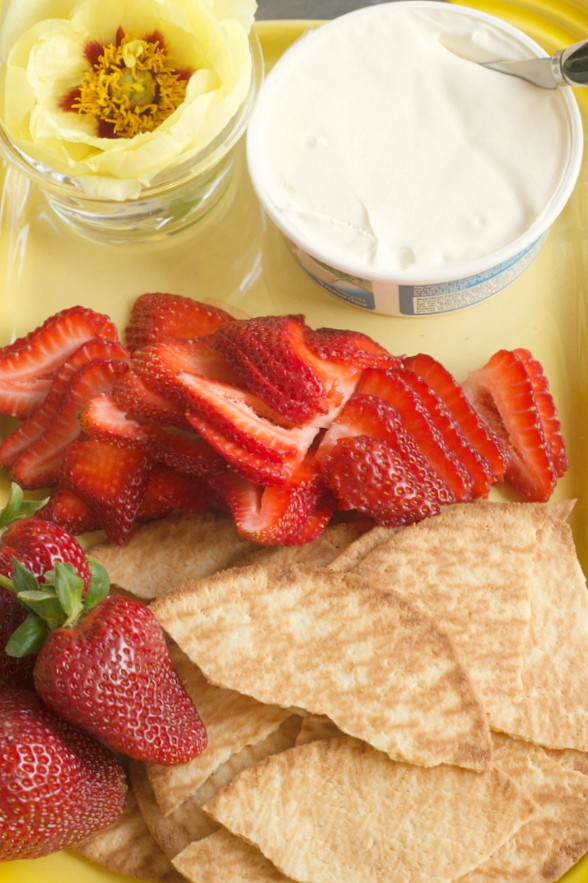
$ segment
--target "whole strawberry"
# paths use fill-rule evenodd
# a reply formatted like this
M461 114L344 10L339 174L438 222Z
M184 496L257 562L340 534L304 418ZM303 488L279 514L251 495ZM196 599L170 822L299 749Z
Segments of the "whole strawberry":
M13 632L23 623L27 615L26 610L13 593L0 586L0 689L6 684L33 689L34 685L33 678L34 656L25 656L21 658L10 656L5 652L6 645ZM2 557L0 553L0 570L2 567Z
M16 521L8 526L4 531L0 543L0 549L4 544L10 547L15 557L36 576L40 578L58 562L70 562L83 581L86 591L91 579L91 571L85 554L79 542L61 527L53 522L33 516Z
M0 861L39 857L76 843L114 821L123 810L127 788L124 770L114 753L78 728L60 719L46 708L33 691L19 690L5 684L0 692Z
M149 608L137 600L111 594L73 625L50 632L38 654L34 672L35 687L42 699L53 711L97 737L113 748L135 759L163 764L182 763L198 755L206 746L206 730L196 710L173 668L161 627Z
M91 569L84 551L77 539L54 522L37 517L35 513L44 505L44 501L24 500L23 492L17 483L12 483L8 502L0 512L0 572L9 577L12 575L12 560L15 556L34 576L42 580L45 573L52 570L56 562L69 562L82 579L87 591L92 577Z

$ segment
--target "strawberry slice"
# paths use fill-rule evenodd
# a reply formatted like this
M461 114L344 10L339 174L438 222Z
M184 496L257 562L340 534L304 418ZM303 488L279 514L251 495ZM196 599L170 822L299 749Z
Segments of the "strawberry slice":
M61 405L71 380L75 373L90 362L98 359L121 360L130 365L130 356L120 342L97 338L87 342L80 347L68 358L49 382L50 387L42 404L16 430L9 434L0 446L0 465L7 469L11 467L22 453L45 432Z
M537 407L541 417L541 421L549 448L556 476L560 477L567 471L569 464L555 404L550 392L548 380L543 371L542 365L533 357L529 350L520 348L513 351L523 361L532 383Z
M191 407L186 416L191 425L227 460L239 471L254 481L265 484L282 484L289 480L304 458L316 435L317 427L311 424L301 427L287 428L269 418L271 413L265 403L253 395L229 385L183 373L177 378Z
M26 419L32 412L42 404L51 387L53 378L49 377L0 378L0 413L12 417L22 420Z
M520 495L530 501L540 502L548 500L557 482L557 474L552 457L543 417L538 405L533 381L527 368L526 361L516 351L500 350L492 356L483 367L469 374L464 384L464 390L476 408L508 446L509 460L505 478Z
M55 483L59 477L61 465L66 451L71 443L80 435L81 429L78 419L78 413L91 397L105 391L110 391L116 378L128 370L128 362L120 360L98 359L86 364L73 375L64 393L59 407L45 431L16 461L11 469L11 475L14 481L25 488L39 488Z
M419 449L426 458L433 469L453 492L457 501L466 501L472 498L473 480L463 465L448 447L441 431L423 403L421 398L404 378L402 371L384 371L377 369L366 369L357 388L358 393L375 395L388 403L397 410L406 429L412 434Z
M422 353L415 356L405 357L404 364L426 381L442 400L452 418L457 424L470 445L475 448L488 464L493 476L493 483L500 482L504 477L508 458L504 444L495 434L472 405L459 384L445 367L431 356Z
M448 486L433 468L420 450L413 436L406 428L399 412L385 401L376 396L356 393L349 401L341 413L324 435L316 451L317 460L328 474L329 456L339 440L359 436L368 436L381 441L400 453L423 483L434 487L434 495L447 504L455 501L455 496Z
M177 432L171 432L161 427L153 426L144 427L149 439L151 453L155 461L176 471L199 478L204 479L224 473L227 468L227 461L203 438L194 432L181 434Z
M130 370L117 380L113 388L113 396L121 407L132 417L149 419L159 423L186 429L188 425L184 415L185 409L177 404L168 397L162 395L147 386L135 370Z
M455 501L454 493L434 470L419 449L414 438L404 425L400 415L390 404L375 396L355 393L324 436L316 452L316 458L320 462L326 482L335 494L341 509L355 509L381 523L400 524L416 521ZM384 468L386 446L390 451L389 474L383 486L360 488L357 475L353 477L350 463L351 455L358 457L358 467L363 464L366 479L375 480L376 474L374 464L370 464L370 444L367 438L382 444L379 455L380 471ZM411 497L410 507L403 509L402 502L405 480L412 484L417 481L421 489L419 495ZM355 438L362 439L355 447L346 443ZM393 484L399 474L401 483L397 489ZM344 449L338 446L345 442Z
M92 396L78 414L79 423L81 430L85 436L117 444L122 444L134 446L139 445L146 446L149 442L148 432L142 423L127 416L125 410L121 408L112 393L105 392Z
M228 383L235 383L235 372L218 351L213 348L211 336L194 341L176 340L166 341L148 346L134 352L133 357L134 368L146 386L163 396L182 405L182 391L176 383L177 374L184 372Z
M39 517L58 524L73 535L79 535L87 532L99 530L100 526L98 518L86 502L85 502L72 491L65 487L58 485L51 492L45 504L38 512Z
M379 368L401 368L402 359L392 355L383 347L368 336L360 332L355 331L327 328L316 329L306 328L305 333L305 341L314 354L324 360L337 362L355 367L366 368L370 367Z
M124 336L128 348L132 351L150 344L171 339L192 339L208 335L223 323L233 321L233 317L222 309L199 302L188 297L172 294L155 292L141 295L134 302Z
M314 352L305 340L308 330L302 315L287 316L269 316L232 322L219 327L213 337L213 345L233 367L241 385L262 400L278 414L296 426L302 425L321 416L326 417L322 425L328 425L334 412L351 395L361 371L361 365L329 360Z
M239 535L248 540L265 545L299 545L319 535L331 516L333 509L327 502L328 498L321 475L310 457L297 470L289 486L275 487L262 487L233 472L228 472L223 476L213 480L213 486L224 500L235 522ZM312 518L312 531L307 535L306 530L310 530L308 523Z
M47 377L53 374L73 352L85 342L98 337L114 341L118 340L118 333L115 325L108 317L81 306L74 306L52 315L40 326L27 335L0 349L0 383L4 384L15 379ZM4 413L1 400L0 411Z
M227 465L225 459L203 438L192 431L181 433L176 430L169 430L153 422L139 421L132 418L119 405L113 394L103 393L91 398L78 416L82 431L86 437L107 441L116 445L142 446L149 449L154 461L166 466L173 470L195 477L205 478L225 471Z
M184 474L161 464L154 464L149 474L144 496L136 515L136 521L152 520L174 511L198 513L209 511L211 502L214 496L209 487L198 478Z
M95 439L78 439L69 446L63 466L63 484L89 506L101 527L112 541L122 544L132 531L138 511L145 493L151 461L147 451L141 447L121 447Z
M391 527L410 524L439 513L448 500L445 493L436 494L437 484L424 482L400 450L396 450L385 442L370 436L360 435L351 438L341 438L328 457L327 481L338 499L339 508L355 510L370 517L379 525Z
M497 481L488 463L468 441L446 407L439 395L416 373L406 368L402 375L405 381L417 395L429 416L442 435L445 444L458 461L464 466L473 482L472 491L472 497L486 497L491 487Z

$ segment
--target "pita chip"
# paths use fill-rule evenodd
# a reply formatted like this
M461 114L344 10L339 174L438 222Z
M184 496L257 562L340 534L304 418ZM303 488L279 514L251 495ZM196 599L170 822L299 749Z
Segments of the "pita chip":
M216 518L210 515L176 513L159 520L138 525L124 546L108 541L97 545L90 549L89 554L103 565L110 574L111 581L142 600L150 600L166 593L188 579L199 578L234 565L242 555L258 547L239 538L233 521L227 518Z
M337 524L327 526L317 539L301 546L275 546L258 548L248 553L238 562L239 566L247 566L260 563L270 566L286 566L294 564L305 564L309 566L326 566L339 556L360 537L370 530L369 523L357 521Z
M588 849L588 780L586 776L563 767L539 746L497 735L494 739L494 758L497 766L512 777L527 793L536 804L536 811L532 818L528 821L485 862L462 878L459 883L554 883L581 858Z
M489 856L531 816L534 806L512 779L495 768L482 773L446 766L425 769L396 762L358 740L345 737L311 742L273 756L240 774L203 807L211 816L234 833L257 846L264 855L288 877L314 883L394 883L399 880L423 883L454 880Z
M181 590L157 600L151 608L164 628L200 668L209 681L266 702L328 716L346 733L361 738L395 758L426 766L447 763L483 770L490 762L490 738L485 714L449 639L426 614L394 592L381 593L354 574L300 567L276 570L259 567L236 568L184 586Z
M190 844L174 858L173 863L185 878L196 883L272 883L289 883L289 878L285 877L259 850L224 829L224 827L204 839Z
M175 810L223 764L233 755L248 745L254 744L274 733L293 712L277 705L263 704L248 696L210 684L196 665L174 643L170 642L170 655L175 668L189 695L196 706L207 728L208 742L206 750L196 758L183 764L169 766L150 763L147 768L150 783L162 815L167 815Z
M293 715L266 738L253 745L249 745L233 755L171 813L165 817L161 812L150 784L146 765L135 762L130 763L130 778L141 812L150 832L165 854L172 859L190 843L204 838L219 827L202 811L201 806L238 773L268 756L293 746L300 730L301 718L297 715Z
M497 729L553 749L573 749L578 752L588 752L588 657L585 650L588 645L588 595L585 578L579 563L570 526L566 521L567 509L555 503L548 519L540 532L535 552L528 566L534 569L534 590L531 596L530 624L522 649L522 687L519 701L503 707L494 720Z
M452 640L493 724L500 729L499 715L504 707L508 708L521 696L523 646L530 623L530 597L536 586L537 574L529 564L535 554L539 533L550 515L546 504L520 504L479 502L449 507L439 515L392 534L362 558L352 571L383 590L394 590L432 617Z
M124 812L107 828L99 831L75 846L75 851L91 861L118 873L160 883L181 883L182 878L155 841L146 825L133 792L129 791Z

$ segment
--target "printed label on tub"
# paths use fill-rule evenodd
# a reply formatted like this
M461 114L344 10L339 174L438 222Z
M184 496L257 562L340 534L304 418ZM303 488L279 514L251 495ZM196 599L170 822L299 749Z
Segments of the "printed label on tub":
M541 237L521 252L487 272L475 275L459 281L419 286L399 286L399 312L403 315L421 315L450 312L479 303L493 296L512 282L528 267L543 243L545 237Z
M457 281L417 286L376 283L339 272L310 256L288 241L291 252L310 277L333 295L349 304L365 309L391 315L418 316L446 313L474 305L492 297L516 279L529 265L543 244L547 233L518 254L487 271Z

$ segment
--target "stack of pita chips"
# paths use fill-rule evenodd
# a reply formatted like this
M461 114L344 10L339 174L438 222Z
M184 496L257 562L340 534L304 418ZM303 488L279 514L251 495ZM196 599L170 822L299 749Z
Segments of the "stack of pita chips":
M124 589L148 600L168 636L174 663L208 727L209 747L197 760L175 767L130 763L130 805L115 825L81 845L81 853L116 870L148 880L208 883L262 881L333 883L557 881L588 849L588 593L567 521L571 503L529 504L481 502L450 507L438 516L397 532L356 523L331 526L317 542L297 549L258 549L242 542L228 523L179 516L142 528L125 548L106 545L92 550Z

